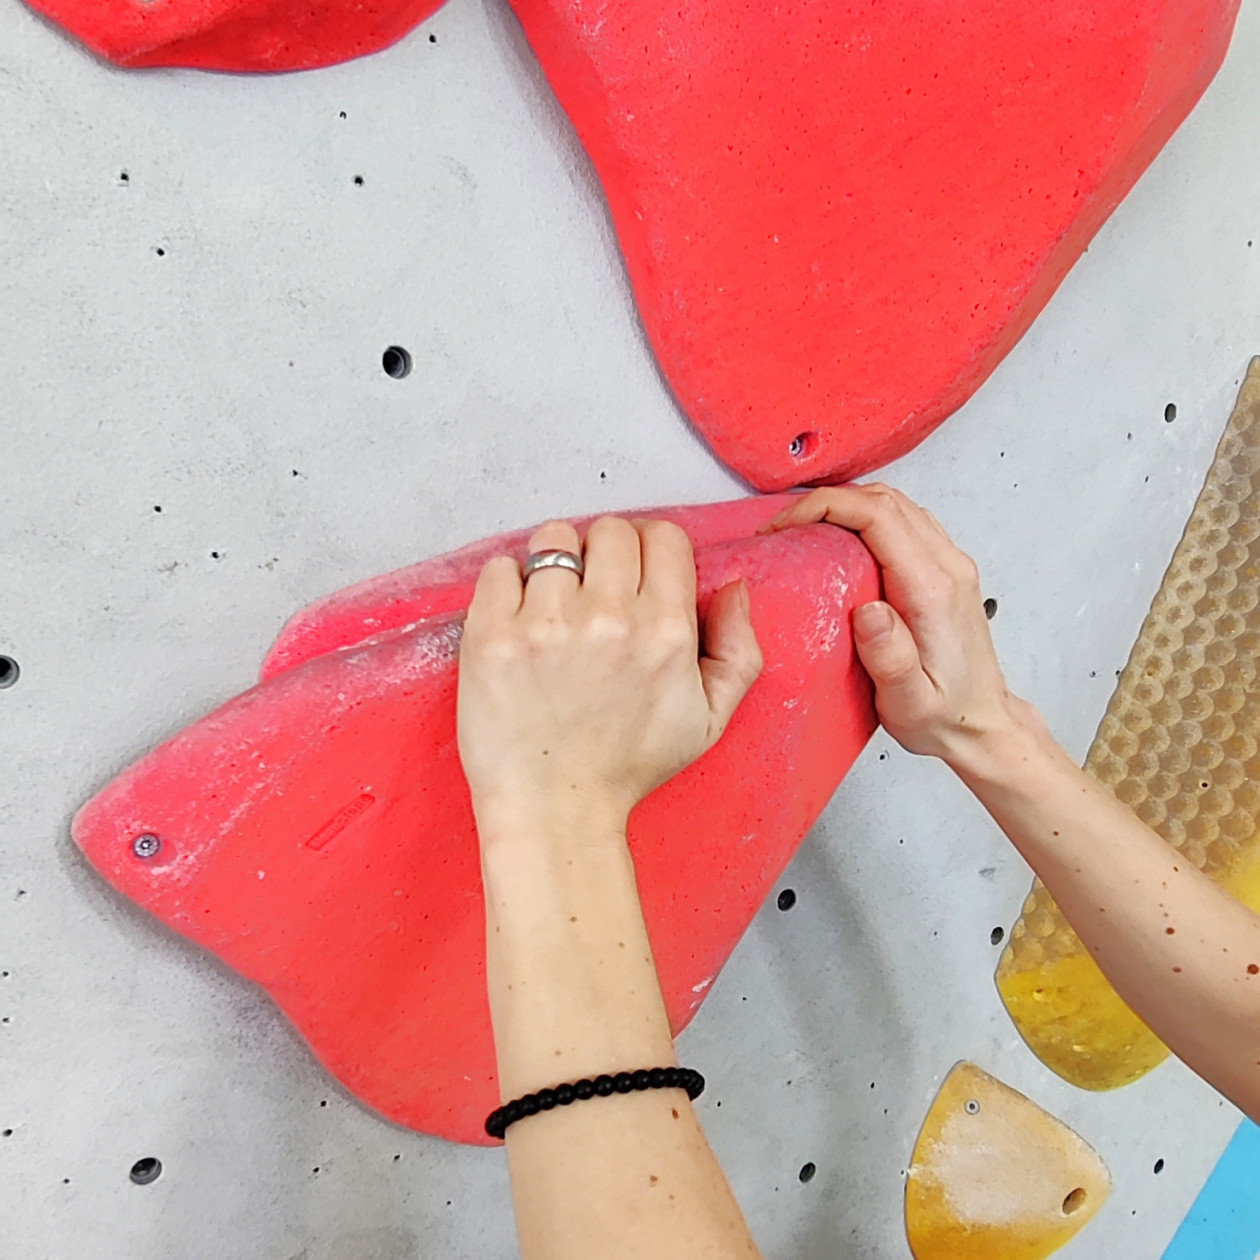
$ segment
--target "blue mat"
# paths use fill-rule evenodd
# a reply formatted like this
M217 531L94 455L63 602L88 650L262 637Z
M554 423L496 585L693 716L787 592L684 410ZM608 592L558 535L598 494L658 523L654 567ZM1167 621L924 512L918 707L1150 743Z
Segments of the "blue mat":
M1260 1127L1245 1121L1229 1144L1163 1256L1163 1260L1260 1260Z

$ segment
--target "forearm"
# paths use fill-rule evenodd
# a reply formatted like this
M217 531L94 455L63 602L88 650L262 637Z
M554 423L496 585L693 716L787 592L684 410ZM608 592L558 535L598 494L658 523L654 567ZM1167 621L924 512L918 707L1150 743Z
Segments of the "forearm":
M488 984L503 1099L587 1077L677 1063L622 825L599 812L543 821L520 818L483 824L483 868L487 910ZM675 1088L593 1099L522 1120L508 1129L507 1145L523 1255L554 1260L600 1257L744 1257L758 1254L684 1091Z
M988 748L969 748L953 765L1049 889L1065 915L1122 998L1180 1058L1254 1118L1260 1119L1260 917L1211 881L1074 764L1056 744L1035 715L1023 710L1011 730Z

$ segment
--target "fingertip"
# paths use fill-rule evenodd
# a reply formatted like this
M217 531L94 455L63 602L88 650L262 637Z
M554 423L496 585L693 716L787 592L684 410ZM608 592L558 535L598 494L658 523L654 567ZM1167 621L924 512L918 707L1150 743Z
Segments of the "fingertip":
M890 605L882 601L872 601L855 609L852 618L855 636L861 644L874 644L891 634L895 625L893 611Z

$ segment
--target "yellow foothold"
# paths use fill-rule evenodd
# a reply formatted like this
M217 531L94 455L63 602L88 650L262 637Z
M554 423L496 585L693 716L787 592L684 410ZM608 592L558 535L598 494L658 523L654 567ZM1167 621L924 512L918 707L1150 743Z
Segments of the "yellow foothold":
M1194 865L1254 909L1260 910L1260 696L1255 683L1260 647L1260 357L1252 361L1202 489L1088 754L1084 768ZM1074 1085L1095 1091L1133 1083L1166 1059L1169 1051L1120 999L1040 881L1035 883L1000 961L996 978L999 992L1019 1032L1042 1062Z
M907 1236L915 1260L1042 1260L1063 1246L1094 1217L1110 1193L1111 1178L1100 1156L1072 1130L1025 1097L968 1062L953 1067L932 1104L917 1141L907 1179L905 1200Z

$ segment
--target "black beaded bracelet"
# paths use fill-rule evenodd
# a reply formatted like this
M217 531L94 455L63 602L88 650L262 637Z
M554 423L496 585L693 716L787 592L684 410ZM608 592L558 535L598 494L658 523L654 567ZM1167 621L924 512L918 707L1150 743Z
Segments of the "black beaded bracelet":
M706 1084L703 1076L693 1069L670 1067L598 1076L541 1090L518 1098L495 1110L486 1120L485 1129L490 1136L502 1140L508 1126L523 1118L597 1096L603 1097L653 1089L683 1088L693 1102L703 1093Z

